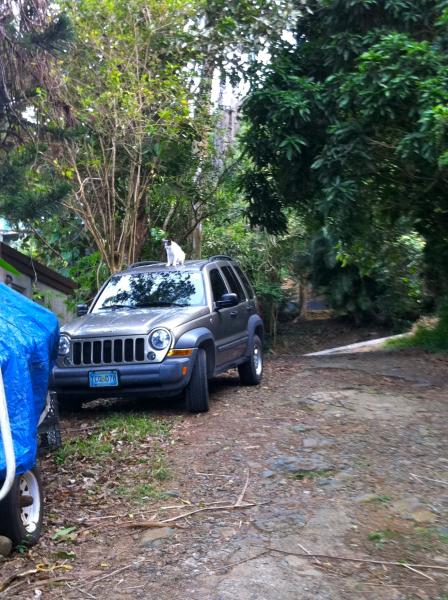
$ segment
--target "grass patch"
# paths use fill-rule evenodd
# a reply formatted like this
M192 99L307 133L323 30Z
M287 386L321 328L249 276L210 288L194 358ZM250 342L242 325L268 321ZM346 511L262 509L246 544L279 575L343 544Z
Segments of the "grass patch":
M390 541L395 538L398 534L394 531L387 528L384 530L380 530L372 532L368 534L368 539L374 543L377 548L382 548L386 542Z
M101 432L109 433L124 442L131 442L140 440L144 438L160 436L164 437L170 434L173 424L165 420L157 419L151 419L146 416L134 413L116 413L103 418L99 424Z
M104 440L95 434L85 438L76 438L67 440L63 444L55 453L55 462L59 465L65 464L68 460L73 459L95 458L98 462L109 456L113 450L113 446L110 441Z
M98 423L98 428L87 436L72 438L65 441L55 454L55 460L58 465L64 464L71 459L95 458L98 462L114 454L114 459L125 461L130 459L130 451L132 445L155 438L166 437L170 434L173 426L171 422L159 419L153 419L134 413L117 413L107 416ZM158 471L154 477L162 480L167 478L167 471L161 463L161 459L156 458L155 467ZM143 457L138 458L142 465L148 460ZM119 445L121 452L114 452Z
M145 502L148 500L162 500L166 495L156 486L150 483L142 483L134 486L119 486L115 488L114 493L121 498L126 499L131 499L135 502L140 504Z
M373 497L366 500L365 503L369 503L386 505L390 503L391 499L391 497L387 495L378 495Z
M298 470L293 472L289 476L295 479L302 480L311 479L311 480L329 476L333 474L333 471L329 470L316 470L314 471L302 470Z
M67 439L54 455L57 465L68 464L71 476L78 475L84 477L86 467L93 472L88 476L96 478L101 471L102 479L100 485L94 485L89 480L84 489L85 498L96 498L104 492L104 477L109 483L109 489L113 495L136 505L165 498L161 483L170 478L170 473L163 450L174 424L168 420L147 418L144 414L120 412L118 411L94 422L94 427L83 433L78 437Z
M164 456L161 452L157 452L154 458L153 463L151 469L151 476L159 482L167 480L169 478L170 474L169 470L166 464Z
M396 349L409 348L421 348L429 352L435 352L448 353L448 302L443 305L440 311L438 321L419 324L413 334L407 337L396 340L391 340L385 344L387 347Z

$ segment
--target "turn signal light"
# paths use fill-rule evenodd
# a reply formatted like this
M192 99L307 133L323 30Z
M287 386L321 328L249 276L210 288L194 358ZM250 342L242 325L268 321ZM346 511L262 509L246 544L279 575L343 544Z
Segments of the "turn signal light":
M193 349L172 349L168 352L167 356L170 357L182 357L191 356L193 352Z

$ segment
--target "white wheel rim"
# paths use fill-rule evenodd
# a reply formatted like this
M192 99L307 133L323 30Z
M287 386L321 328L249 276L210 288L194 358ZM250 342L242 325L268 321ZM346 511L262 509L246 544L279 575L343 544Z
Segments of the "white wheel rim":
M255 345L253 351L253 362L256 375L259 376L261 375L263 366L263 361L262 354L261 350L258 345Z
M21 507L20 514L23 525L27 532L31 534L35 532L39 524L41 509L41 500L39 483L36 477L32 471L29 471L19 477L19 501L31 499L32 503L28 506Z

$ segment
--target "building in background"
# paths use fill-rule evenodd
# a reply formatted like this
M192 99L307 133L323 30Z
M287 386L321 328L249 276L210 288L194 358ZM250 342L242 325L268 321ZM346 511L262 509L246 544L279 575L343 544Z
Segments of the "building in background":
M0 263L0 281L15 290L51 309L58 317L61 322L68 320L73 316L66 304L67 299L72 295L77 286L74 281L61 275L55 271L36 261L0 240L0 258L14 268L17 273L13 273L3 267L4 263ZM4 236L4 239L11 239L11 236Z

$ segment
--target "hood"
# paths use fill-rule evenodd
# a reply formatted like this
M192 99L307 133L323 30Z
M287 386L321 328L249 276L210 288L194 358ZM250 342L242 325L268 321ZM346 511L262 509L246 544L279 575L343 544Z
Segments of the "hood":
M71 338L88 337L100 337L138 335L143 335L148 333L157 326L165 327L172 330L185 323L207 314L210 310L205 306L198 307L183 307L139 309L121 309L109 310L99 313L91 313L78 318L62 327L60 332L68 334Z

